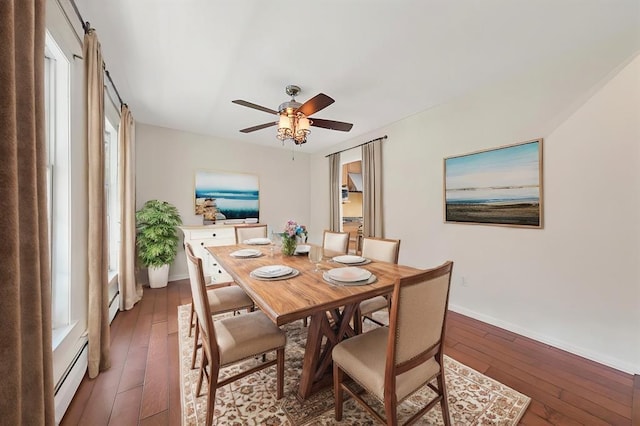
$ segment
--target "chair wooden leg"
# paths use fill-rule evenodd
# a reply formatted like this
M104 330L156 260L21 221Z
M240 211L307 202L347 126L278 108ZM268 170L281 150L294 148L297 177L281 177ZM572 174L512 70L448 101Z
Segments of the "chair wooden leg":
M342 420L343 408L343 393L342 384L344 372L334 363L333 368L334 394L334 405L335 417L336 421Z
M208 384L207 401L206 421L206 425L213 425L213 418L215 406L215 397L218 385L219 366L210 365L209 368Z
M308 325L308 317L304 317L303 320L303 327L307 327Z
M199 376L196 389L196 396L200 396L201 389L203 380L205 374L205 370L207 363L206 354L203 350L200 366L199 372Z
M198 320L196 317L195 333L193 347L191 365L191 369L195 368L197 353L197 351L199 347L199 327Z
M192 299L190 317L189 322L190 326L189 328L189 332L188 336L191 337L192 333L192 330L194 326L194 317L195 311L193 301Z
M444 368L441 369L441 374L437 377L438 387L442 396L442 398L440 402L442 411L442 415L445 426L449 426L451 424L450 419L450 415L448 407L448 399L445 381L444 374Z
M277 368L277 399L281 399L283 397L284 389L284 365L285 357L284 348L277 349Z
M362 332L362 328L363 320L359 306L355 311L353 319L353 322L354 330L356 334L361 334Z
M206 425L213 425L213 418L215 405L215 401L216 387L214 383L209 383L209 389L207 402L206 415Z
M396 397L395 392L390 396L385 396L385 400L384 402L385 408L386 422L387 426L398 426L397 413L397 401Z

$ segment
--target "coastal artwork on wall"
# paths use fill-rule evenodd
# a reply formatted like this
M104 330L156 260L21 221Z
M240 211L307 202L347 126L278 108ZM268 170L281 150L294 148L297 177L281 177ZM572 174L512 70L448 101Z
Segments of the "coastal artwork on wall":
M445 222L480 224L537 228L543 227L542 138L521 143L473 153L445 158L444 163Z
M194 204L196 215L203 215L204 224L218 221L233 220L248 220L257 221L259 217L259 177L253 174L237 173L221 171L196 171L195 176Z

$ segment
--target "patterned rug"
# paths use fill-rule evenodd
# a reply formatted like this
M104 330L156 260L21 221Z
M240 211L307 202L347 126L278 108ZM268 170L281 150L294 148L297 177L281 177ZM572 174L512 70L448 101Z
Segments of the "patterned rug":
M214 417L214 424L221 425L370 425L375 424L372 417L354 401L345 395L343 418L342 422L335 422L333 404L333 390L329 388L314 395L301 405L295 397L303 356L307 329L302 326L302 320L283 326L286 331L288 340L285 352L285 373L284 396L281 400L276 400L276 372L273 366L234 382L217 390ZM456 425L516 425L529 404L530 398L452 359L445 356L445 374L452 422ZM196 396L195 392L199 370L190 368L193 338L188 336L190 305L178 306L180 365L181 371L182 425L204 426L206 413L206 395ZM427 386L399 405L398 413L401 423L407 419L433 395L432 391ZM415 424L443 425L439 405L429 412ZM260 361L254 359L221 370L220 376L224 377ZM377 406L378 412L383 413L383 406L375 401L367 400ZM206 386L204 382L203 394Z

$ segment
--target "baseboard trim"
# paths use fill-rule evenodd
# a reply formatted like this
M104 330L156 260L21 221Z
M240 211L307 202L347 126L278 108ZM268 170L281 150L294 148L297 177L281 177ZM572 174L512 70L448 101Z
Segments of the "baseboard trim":
M76 392L87 370L88 364L88 344L85 343L72 362L70 367L60 381L55 390L54 400L55 410L55 419L56 425L60 423Z
M169 282L181 280L190 278L189 277L188 274L180 274L176 275L170 275L169 278Z
M117 292L110 302L109 307L109 323L111 324L116 315L119 310L120 302L120 294L121 293Z
M448 309L461 314L495 326L549 345L615 369L632 375L640 373L640 365L636 365L579 347L563 341L544 335L505 321L483 314L474 311L458 305L450 304Z

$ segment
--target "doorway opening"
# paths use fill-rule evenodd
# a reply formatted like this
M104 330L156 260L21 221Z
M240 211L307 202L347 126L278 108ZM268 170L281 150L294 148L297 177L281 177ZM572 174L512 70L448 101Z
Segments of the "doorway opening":
M361 249L363 214L363 193L362 170L362 163L361 159L342 163L342 169L341 190L342 198L341 219L343 232L349 232L349 245L348 252L354 254L359 254Z

